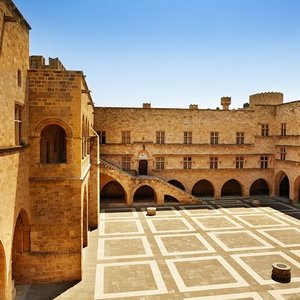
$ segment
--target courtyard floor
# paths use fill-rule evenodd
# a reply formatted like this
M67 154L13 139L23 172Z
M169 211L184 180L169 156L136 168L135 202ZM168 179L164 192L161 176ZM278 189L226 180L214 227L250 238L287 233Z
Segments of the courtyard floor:
M177 299L201 300L224 299L300 299L300 208L267 198L261 200L261 208L250 207L248 200L234 199L225 199L221 201L206 201L206 204L197 206L173 206L158 208L157 216L147 216L144 208L107 208L101 210L99 230L89 233L89 245L86 249L84 265L83 280L64 292L55 299L67 300L110 299L140 300ZM277 283L271 279L272 266L273 262L281 262L291 266L292 281L287 284Z

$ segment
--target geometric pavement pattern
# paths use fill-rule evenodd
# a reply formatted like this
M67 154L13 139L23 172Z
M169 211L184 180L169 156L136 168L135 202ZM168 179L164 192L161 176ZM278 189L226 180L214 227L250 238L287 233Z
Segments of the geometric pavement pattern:
M300 220L292 217L300 211L297 207L270 199L263 200L260 207L251 208L247 201L239 199L228 199L220 201L208 201L204 204L195 206L183 205L158 208L156 216L147 216L145 210L140 208L108 208L101 211L99 229L89 234L89 245L85 259L82 281L55 299L191 299L214 300L233 299L300 299ZM272 266L273 262L283 262L291 266L292 281L287 284L277 283L271 279Z

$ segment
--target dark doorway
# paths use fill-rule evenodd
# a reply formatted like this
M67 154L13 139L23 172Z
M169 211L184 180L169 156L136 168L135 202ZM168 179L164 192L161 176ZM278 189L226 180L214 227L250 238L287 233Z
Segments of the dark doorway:
M192 191L192 195L196 196L197 197L213 197L214 195L214 189L211 183L207 180L200 180L194 185Z
M289 198L289 180L287 176L283 176L285 177L281 180L280 185L280 190L279 194L282 198L283 197Z
M126 197L124 189L119 182L115 181L111 181L104 185L104 186L101 191L100 197L101 201L117 202L119 203L126 202Z
M258 179L251 185L250 192L250 196L259 195L269 195L269 188L267 182L263 179Z
M139 203L146 202L156 202L156 196L154 190L149 186L144 185L137 189L137 191L135 192L133 201L136 202L141 202Z
M148 161L146 160L140 160L139 163L139 175L147 175L148 173Z
M233 179L229 180L223 185L221 192L221 196L242 196L242 190L241 186L237 180Z
M184 192L185 190L185 189L182 183L176 180L170 180L169 183L183 190Z

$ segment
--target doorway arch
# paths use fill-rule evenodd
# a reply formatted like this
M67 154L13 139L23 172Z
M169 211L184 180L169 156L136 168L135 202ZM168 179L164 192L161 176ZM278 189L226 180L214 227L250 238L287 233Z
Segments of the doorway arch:
M122 185L117 181L113 180L114 181L110 181L104 185L101 191L100 195L101 201L106 201L111 202L122 203L126 202L126 193Z
M192 189L192 195L196 196L197 197L213 197L214 195L214 188L212 184L208 180L202 179L204 180L199 180L199 181L195 183Z
M6 260L4 248L2 243L0 240L0 299L5 299L6 297Z
M172 180L168 181L169 183L179 188L184 191L185 191L185 187L184 186L180 181L176 180Z
M289 180L287 175L285 175L285 177L284 175L280 181L279 188L279 196L282 197L289 198L289 194L290 190Z
M12 278L15 282L15 284L22 284L24 279L25 274L24 274L22 269L23 259L22 253L30 251L30 223L29 218L27 212L23 209L21 209L18 216L15 226L13 239L12 254Z
M133 202L137 203L148 202L156 202L156 194L153 188L147 185L142 185L144 186L141 186L135 191L133 199Z
M224 196L242 196L242 189L241 185L238 181L234 179L229 179L231 180L226 181L222 187L221 194L222 198Z
M139 162L139 175L148 175L148 160L144 159L140 159Z
M260 178L253 182L250 188L250 196L259 195L265 195L269 196L270 192L268 183L262 178Z

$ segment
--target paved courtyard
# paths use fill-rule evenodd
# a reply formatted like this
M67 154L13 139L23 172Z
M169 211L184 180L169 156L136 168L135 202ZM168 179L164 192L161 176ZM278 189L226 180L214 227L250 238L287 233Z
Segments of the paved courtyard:
M282 202L263 200L261 208L253 208L244 200L228 199L221 201L207 201L207 204L198 206L172 206L160 208L156 216L149 218L143 208L109 208L101 210L99 230L90 233L88 250L85 256L83 280L55 299L167 299L197 299L201 300L224 299L300 299L300 221L292 216L299 217L299 209ZM292 281L286 285L271 280L272 262L284 262L292 267Z

